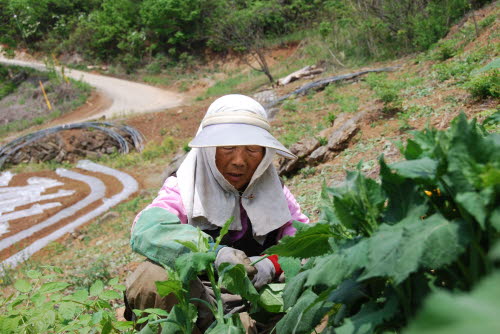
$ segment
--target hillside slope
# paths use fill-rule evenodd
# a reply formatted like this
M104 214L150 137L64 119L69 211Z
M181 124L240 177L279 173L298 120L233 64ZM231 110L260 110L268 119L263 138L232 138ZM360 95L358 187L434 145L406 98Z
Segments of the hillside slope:
M363 113L358 130L337 154L318 164L304 166L294 174L287 177L286 181L306 213L315 221L318 217L318 193L323 182L329 184L343 182L346 172L359 164L362 171L375 179L378 174L376 159L383 153L390 162L400 158L396 143L410 137L409 129L423 129L427 125L441 129L446 128L454 117L463 111L469 118L476 117L481 121L498 111L498 80L489 83L495 93L474 97L474 91L490 73L487 67L498 68L499 38L498 5L494 4L475 13L478 26L477 31L471 18L463 20L433 49L425 53L382 63L367 64L364 68L328 68L320 77L356 72L364 69L398 66L398 70L390 73L369 75L350 82L327 86L324 90L290 98L281 104L272 124L278 137L289 146L305 138L315 137L323 139L320 132L330 127L333 119ZM212 98L164 111L120 119L116 120L135 127L144 134L150 145L158 145L174 137L175 147L162 157L155 160L126 158L102 161L135 176L141 184L142 190L138 196L116 208L117 215L100 219L48 247L27 263L28 269L48 264L63 267L63 276L68 282L86 287L96 279L107 279L118 276L121 282L141 260L139 256L132 254L128 245L129 229L135 214L151 200L161 185L163 170L178 148L179 152L194 134L201 118ZM307 80L299 80L289 85L273 89L275 96L282 96L305 84ZM231 89L251 95L255 93L251 83L245 82ZM10 271L2 284L5 290L12 289L9 285L19 273ZM300 57L300 50L295 50L289 57ZM259 90L272 89L263 85ZM498 127L492 127L489 131L498 131ZM316 77L308 81L320 79Z

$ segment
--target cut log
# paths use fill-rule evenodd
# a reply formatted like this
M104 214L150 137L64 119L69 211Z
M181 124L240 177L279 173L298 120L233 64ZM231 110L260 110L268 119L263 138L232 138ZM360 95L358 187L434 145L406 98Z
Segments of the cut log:
M290 83L304 77L311 77L318 74L322 73L324 70L323 68L318 68L317 69L315 65L309 65L299 70L294 72L283 78L279 79L278 80L277 82L278 86L284 86Z
M291 96L294 95L305 95L310 89L319 90L323 89L331 83L336 82L352 79L362 75L374 72L380 72L395 71L400 67L385 67L387 68L371 69L358 72L341 75L330 77L309 83L304 85L296 90L293 91L264 106L266 110L267 110Z

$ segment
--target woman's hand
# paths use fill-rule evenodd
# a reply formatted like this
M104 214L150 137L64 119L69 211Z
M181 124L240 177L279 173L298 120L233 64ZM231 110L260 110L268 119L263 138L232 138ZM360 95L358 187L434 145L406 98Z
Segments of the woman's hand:
M253 266L250 265L251 261L243 251L230 247L222 247L218 252L214 263L217 270L222 263L238 264L242 264L244 266L248 276L252 279L257 272L257 269Z
M253 278L252 282L256 289L260 289L265 285L273 281L276 274L276 271L273 262L267 258L261 260L254 265L257 270L257 272ZM261 258L261 256L250 257L250 261L255 261Z

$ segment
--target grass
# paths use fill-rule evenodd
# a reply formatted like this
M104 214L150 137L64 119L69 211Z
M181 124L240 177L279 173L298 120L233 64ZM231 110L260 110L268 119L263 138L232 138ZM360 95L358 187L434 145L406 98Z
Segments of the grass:
M0 124L0 136L4 136L10 133L21 131L35 125L40 125L57 118L63 114L73 110L84 104L87 99L90 95L91 89L90 85L82 82L70 79L66 82L59 78L46 73L33 71L29 75L42 78L39 80L43 82L49 100L53 109L49 110L40 91L40 87L26 80L16 88L16 94L11 94L0 100L0 109L2 109L3 116L10 115L7 123ZM16 99L15 95L20 96Z
M230 73L227 78L216 82L215 84L207 89L205 93L198 97L199 100L203 100L211 97L220 96L231 93L242 93L243 89L238 87L243 84L250 84L254 86L262 83L265 78L263 74L254 70L252 70L247 73L241 71Z
M328 85L325 90L325 103L334 103L339 107L340 112L353 113L358 111L359 106L358 101L359 103L359 97L355 95L349 95L342 93L340 93L338 88L343 86L341 85ZM329 121L331 121L332 116L328 116L330 117Z
M172 155L181 144L172 137L167 137L159 144L152 142L148 142L142 152L133 152L126 154L115 153L108 155L104 155L95 161L116 169L121 169L134 167L146 164L167 164Z
M131 223L139 210L152 200L153 196L144 191L141 195L118 205L110 211L119 212L119 216L104 221L98 218L92 222L78 229L76 233L56 242L52 243L43 251L51 256L51 265L60 267L64 269L64 280L74 287L88 287L97 279L107 280L112 277L119 277L123 280L124 268L132 262L141 262L141 257L131 251L128 243ZM0 286L7 288L16 280L24 277L24 273L30 269L41 269L45 265L44 260L36 256L14 269L7 270L5 275L0 278Z

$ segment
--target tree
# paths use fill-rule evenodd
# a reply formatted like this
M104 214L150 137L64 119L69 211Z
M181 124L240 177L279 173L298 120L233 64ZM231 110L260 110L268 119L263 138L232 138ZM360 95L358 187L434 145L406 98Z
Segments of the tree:
M205 25L206 21L212 19L217 7L223 5L220 0L144 0L141 5L140 10L140 15L141 23L145 29L148 41L151 43L151 48L160 51L165 51L172 55L176 55L183 51L189 50L190 52L196 45L204 45L205 35Z
M283 18L278 6L271 2L256 2L247 7L239 8L236 6L228 6L224 9L227 13L217 16L225 18L212 27L208 45L216 49L227 49L232 50L239 54L241 60L253 69L260 72L264 73L272 84L275 82L266 59L266 55L267 51L265 43L266 34L270 30L266 30L271 20L275 22Z

